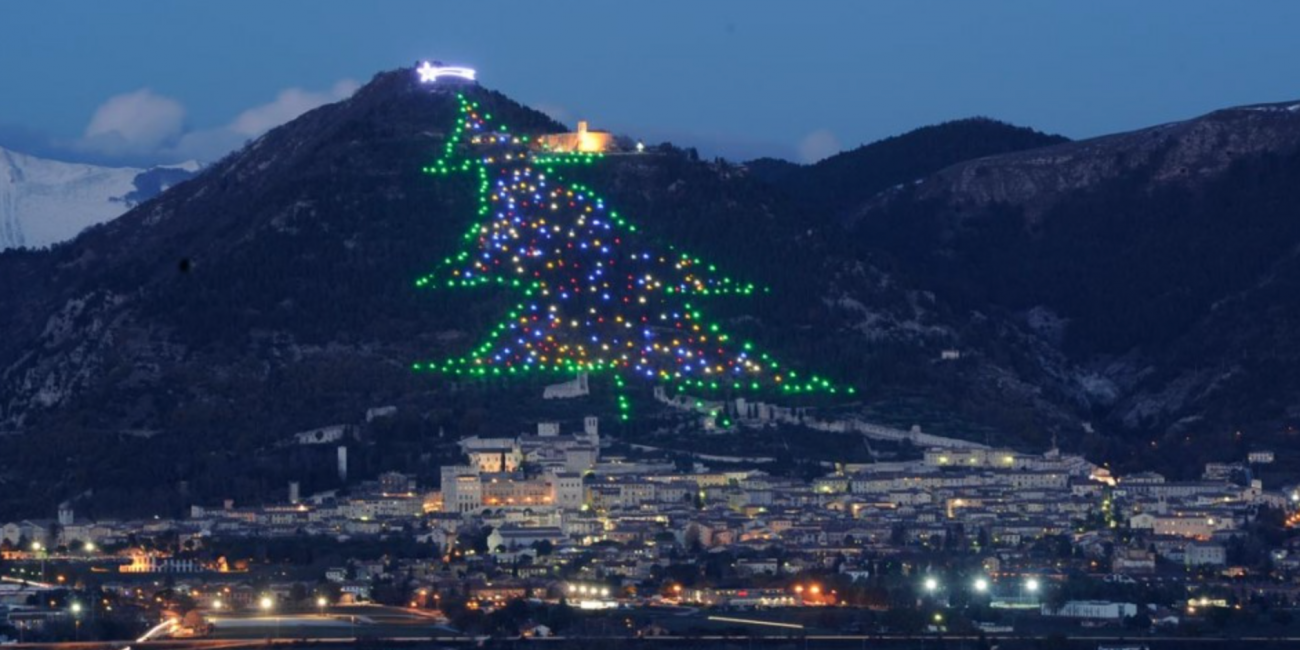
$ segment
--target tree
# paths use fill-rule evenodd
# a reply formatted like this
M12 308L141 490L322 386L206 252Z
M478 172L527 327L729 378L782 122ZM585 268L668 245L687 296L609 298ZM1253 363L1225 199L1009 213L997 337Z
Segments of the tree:
M701 535L699 528L694 524L689 524L684 534L684 544L690 553L698 553L702 550Z
M462 240L462 248L444 261L437 271L416 280L420 287L475 287L494 284L517 294L521 302L465 357L413 364L415 369L476 377L502 378L538 371L567 373L609 372L620 389L632 377L675 385L679 390L748 391L762 388L787 393L838 391L829 381L816 375L805 378L706 320L695 301L723 294L752 294L755 285L737 282L697 258L658 244L622 217L589 188L556 175L558 166L593 164L593 155L532 155L526 139L511 135L505 126L492 127L492 118L477 102L460 95L458 121L446 143L443 158L424 171L437 175L470 170L478 176L478 218ZM619 395L621 418L628 419L628 401Z

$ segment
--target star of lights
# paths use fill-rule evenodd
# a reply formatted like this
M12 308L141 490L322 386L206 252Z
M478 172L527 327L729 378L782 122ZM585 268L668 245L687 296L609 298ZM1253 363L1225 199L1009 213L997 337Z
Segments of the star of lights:
M416 70L420 77L421 83L430 83L435 82L442 77L454 77L472 81L476 79L476 70L465 67L434 65L425 60Z
M504 376L539 371L567 373L610 371L619 390L631 377L693 389L742 392L769 389L785 393L838 392L842 389L821 376L803 377L709 322L691 301L695 296L750 295L757 289L753 284L734 281L700 259L671 248L659 248L587 186L562 179L555 170L566 165L589 165L602 158L601 154L531 154L528 137L511 134L506 126L491 128L492 117L477 103L459 95L459 117L445 144L442 158L422 171L435 175L472 171L478 179L478 219L463 236L461 250L441 263L439 270L416 280L418 287L472 287L488 285L505 286L523 299L476 349L459 358L414 364L414 370L474 376ZM630 406L620 390L619 409L625 420Z

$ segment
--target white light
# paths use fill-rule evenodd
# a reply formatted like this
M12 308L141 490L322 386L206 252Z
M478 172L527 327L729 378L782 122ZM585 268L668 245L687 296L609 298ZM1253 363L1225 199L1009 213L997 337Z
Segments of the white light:
M987 591L989 585L987 580L983 578L979 578L975 580L974 585L975 590L980 593Z
M804 629L804 625L768 621L752 619L745 619L717 616L709 616L707 620L716 621L728 622L793 629Z
M1030 593L1034 593L1038 590L1040 585L1037 579L1031 578L1026 581L1026 588Z
M932 592L936 591L938 587L938 583L937 579L931 577L925 579L924 583L924 587L927 592Z
M425 83L435 82L442 77L453 77L473 81L476 77L476 70L466 67L444 66L436 66L425 60L416 70L420 77L420 82Z
M82 605L78 602L73 602L71 605L71 611L75 614L80 613L82 609Z
M273 607L274 601L268 596L263 596L260 601L260 607L264 610L269 610Z

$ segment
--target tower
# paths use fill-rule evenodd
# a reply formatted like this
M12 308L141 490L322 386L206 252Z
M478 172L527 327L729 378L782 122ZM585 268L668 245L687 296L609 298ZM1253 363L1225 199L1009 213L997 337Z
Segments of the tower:
M347 450L346 446L339 446L337 449L337 466L338 476L340 481L346 483L348 478L348 465Z
M300 484L296 481L289 482L288 491L288 499L290 504L295 505L300 504Z
M59 507L57 515L57 521L60 526L70 526L74 524L74 512L70 505L64 504Z
M600 452L599 419L595 416L586 416L583 420L583 433L578 436L579 440L583 440L592 447L593 455L591 461L593 464L598 460Z

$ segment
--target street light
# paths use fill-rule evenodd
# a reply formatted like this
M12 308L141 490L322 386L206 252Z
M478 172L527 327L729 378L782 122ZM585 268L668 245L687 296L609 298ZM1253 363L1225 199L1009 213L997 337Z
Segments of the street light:
M1034 578L1030 578L1026 581L1025 586L1026 590L1031 594L1036 593L1040 587L1040 584L1038 580Z
M214 610L221 610L224 606L223 602L219 597L213 601L212 606Z
M72 602L70 605L70 609L74 617L74 641L79 641L80 615L82 608L81 602Z
M933 577L927 577L925 580L923 585L926 592L932 594L938 590L939 584L937 579Z
M988 581L984 578L981 577L976 579L974 583L974 588L977 593L984 593L988 591L989 585Z
M37 541L32 543L31 548L34 553L40 554L41 558L41 574L40 579L43 583L45 580L45 562L47 554L42 552L46 549L41 542Z
M85 551L89 553L95 552L97 549L96 545L91 541L86 541L84 547Z
M263 596L260 600L260 606L262 610L269 613L274 608L274 600L269 596ZM278 614L275 618L276 628L275 636L278 640L280 633L280 622Z
M317 598L316 603L320 611L320 615L323 617L325 608L328 604L328 600L323 596Z

